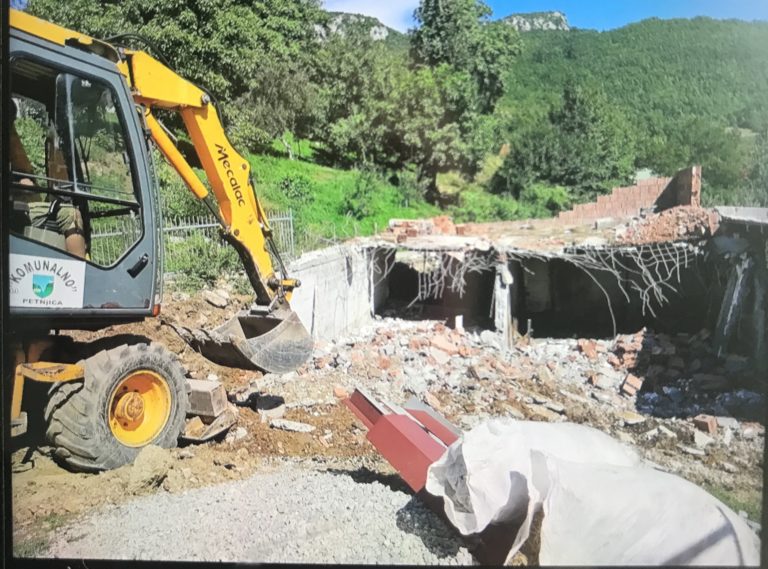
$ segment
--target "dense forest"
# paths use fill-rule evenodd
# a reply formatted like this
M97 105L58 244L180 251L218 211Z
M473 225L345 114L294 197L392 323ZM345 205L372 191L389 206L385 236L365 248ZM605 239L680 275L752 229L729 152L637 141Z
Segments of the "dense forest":
M706 199L711 203L768 205L768 24L695 18L691 20L648 20L610 31L562 30L518 32L509 20L495 20L488 6L476 0L422 0L415 13L416 27L405 36L370 18L324 12L318 0L74 0L29 0L28 12L102 38L135 32L150 40L146 44L130 37L121 41L164 57L181 74L211 92L221 108L231 137L255 168L257 186L269 205L294 208L303 224L321 233L340 220L354 220L370 231L389 216L422 215L444 210L460 220L485 220L545 216L631 181L642 170L666 175L697 162L703 165ZM168 203L182 211L188 208L178 182L166 172L161 175ZM164 120L172 129L180 126L171 115Z
M509 134L546 131L550 110L562 104L563 94L575 86L592 89L629 124L628 134L633 148L628 152L633 168L648 168L658 173L669 174L686 165L700 162L703 166L708 198L719 203L760 203L768 206L768 180L759 175L768 155L766 136L768 129L768 58L768 22L719 21L706 18L697 18L690 20L666 20L652 19L603 33L584 30L525 33L525 48L509 73L505 96L500 105L500 115L509 127Z

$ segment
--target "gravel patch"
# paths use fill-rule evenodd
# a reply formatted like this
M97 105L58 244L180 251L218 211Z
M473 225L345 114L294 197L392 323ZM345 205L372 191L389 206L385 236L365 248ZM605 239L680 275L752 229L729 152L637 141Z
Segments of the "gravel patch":
M49 556L68 558L251 562L391 564L474 564L473 558L453 531L437 516L410 495L376 480L360 483L360 478L341 471L319 471L284 463L277 471L258 474L246 480L174 494L159 494L139 499L123 506L113 506L81 518L59 530L48 551Z

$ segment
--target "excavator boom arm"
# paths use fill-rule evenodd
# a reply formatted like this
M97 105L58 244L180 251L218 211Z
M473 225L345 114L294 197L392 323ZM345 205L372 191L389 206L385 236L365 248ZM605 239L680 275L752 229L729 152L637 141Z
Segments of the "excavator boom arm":
M225 133L216 107L208 94L146 53L138 51L126 51L127 62L125 75L132 89L136 102L146 107L146 121L153 139L167 160L176 170L196 197L202 200L221 222L225 237L240 253L260 304L270 305L276 295L288 299L296 281L276 277L268 249L271 230L265 213L255 194L251 181L250 165L233 147ZM209 182L215 198L214 204L206 188L164 131L151 111L157 108L172 110L180 114Z
M170 164L174 167L193 193L214 213L221 223L224 237L239 253L255 291L260 313L242 313L213 331L195 330L173 325L174 329L191 345L213 362L234 367L259 369L269 372L282 373L295 370L309 357L313 344L311 337L288 303L293 289L300 285L299 281L287 278L285 267L281 267L281 277L276 276L267 247L272 246L278 260L279 256L271 240L271 232L266 215L254 191L251 181L249 163L235 151L225 133L216 107L208 94L144 52L126 51L127 63L124 74L133 92L135 101L146 109L145 118L153 139ZM156 108L172 110L180 114L212 189L215 201L151 112Z

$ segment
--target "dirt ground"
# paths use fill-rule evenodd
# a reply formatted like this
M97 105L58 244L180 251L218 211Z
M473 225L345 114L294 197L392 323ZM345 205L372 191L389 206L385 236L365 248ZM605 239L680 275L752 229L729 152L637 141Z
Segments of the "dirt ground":
M18 552L33 552L45 542L44 536L72 517L108 504L118 504L136 497L161 490L175 493L250 476L255 470L268 468L269 457L317 457L344 462L347 457L364 457L383 471L391 470L366 440L364 426L342 405L335 402L331 405L287 408L284 418L315 426L313 433L298 433L269 428L254 407L240 406L237 426L246 429L247 435L238 440L220 438L201 445L190 445L167 452L166 475L159 484L131 485L132 478L141 477L132 465L99 474L72 473L59 466L50 456L51 449L39 438L27 446L15 448L13 455L13 503L14 535ZM89 342L109 335L126 334L142 336L162 344L178 356L190 377L205 379L213 373L228 391L258 380L263 374L224 367L210 362L190 348L172 329L155 318L144 322L111 327L97 332L76 331L70 334L77 342ZM198 296L189 298L183 293L167 294L163 318L171 318L188 326L217 326L248 305L250 296L234 295L227 309L215 308ZM326 391L333 400L332 385Z
M51 533L75 516L108 505L118 504L154 492L180 493L196 488L249 477L254 472L272 468L272 459L302 458L353 470L363 468L390 476L394 472L367 441L365 428L334 395L361 385L402 404L414 391L406 367L415 365L413 360L393 354L407 352L415 341L437 334L455 340L465 354L458 364L464 380L459 388L440 383L459 368L445 367L423 398L457 426L469 429L468 419L480 417L508 417L546 421L570 421L594 426L637 448L645 458L706 488L737 511L745 509L753 520L760 519L762 497L763 435L751 440L738 438L726 447L719 443L709 447L704 457L681 453L680 444L691 445L695 434L690 422L649 416L634 425L621 418L634 409L630 401L615 393L602 396L607 401L598 402L584 382L566 380L572 370L592 365L582 353L570 353L559 362L553 355L539 362L524 345L515 357L490 355L466 335L448 331L441 324L396 322L388 329L377 328L360 339L338 340L334 345L318 341L313 359L285 381L281 378L227 368L209 362L186 345L172 329L156 319L95 332L77 332L71 335L82 343L113 334L135 334L162 343L179 357L190 377L204 379L214 376L231 392L255 382L261 394L284 398L287 407L284 418L316 427L310 434L273 429L260 417L254 403L239 407L239 421L226 437L200 445L191 445L144 456L134 465L94 475L67 472L53 461L43 440L28 440L13 453L13 517L16 554L32 555L44 548ZM190 297L181 293L167 293L163 316L191 327L216 326L248 306L250 297L233 295L226 309L215 308L198 295ZM426 351L417 368L419 375L436 366L434 352ZM651 437L646 434L661 425L671 430L675 438ZM472 373L485 377L472 380Z

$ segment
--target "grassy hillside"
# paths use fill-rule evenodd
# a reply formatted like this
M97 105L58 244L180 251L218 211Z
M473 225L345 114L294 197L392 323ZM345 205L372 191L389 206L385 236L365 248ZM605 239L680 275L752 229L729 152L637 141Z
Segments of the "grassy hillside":
M299 231L309 239L316 237L347 237L356 235L367 235L385 228L391 218L409 218L438 215L439 209L420 200L409 202L403 191L377 175L359 170L340 170L303 161L291 160L274 156L250 155L249 157L257 192L267 209L278 210L293 209Z

